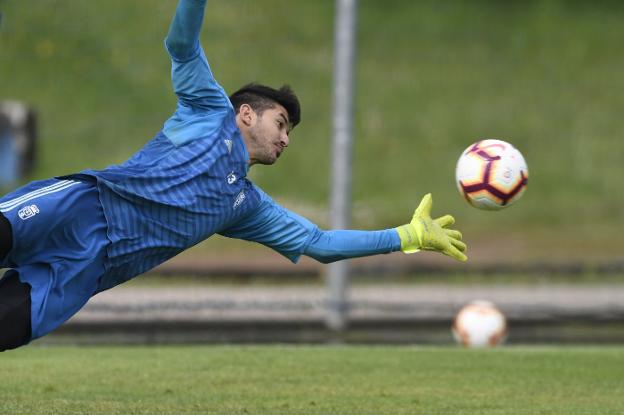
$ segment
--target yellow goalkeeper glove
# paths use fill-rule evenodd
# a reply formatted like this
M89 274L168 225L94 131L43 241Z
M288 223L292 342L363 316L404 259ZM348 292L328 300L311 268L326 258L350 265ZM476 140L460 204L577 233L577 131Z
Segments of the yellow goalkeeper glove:
M430 193L424 196L414 214L410 223L396 228L401 241L401 249L404 253L408 254L424 250L431 250L440 252L460 261L466 261L467 257L464 253L467 247L465 243L461 241L462 237L461 233L457 230L447 229L448 226L452 225L455 221L451 215L446 215L436 219L432 219L430 215L432 204L432 197Z

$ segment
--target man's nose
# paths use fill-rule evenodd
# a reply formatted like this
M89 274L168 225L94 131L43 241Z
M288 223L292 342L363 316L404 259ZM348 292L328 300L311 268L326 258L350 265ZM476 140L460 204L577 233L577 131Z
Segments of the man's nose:
M283 147L287 147L289 144L289 137L287 133L283 133L281 137L281 142Z

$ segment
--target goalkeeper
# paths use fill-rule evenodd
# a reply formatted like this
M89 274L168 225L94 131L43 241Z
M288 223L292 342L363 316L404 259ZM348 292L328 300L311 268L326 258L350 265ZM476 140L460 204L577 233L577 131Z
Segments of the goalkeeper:
M249 167L255 164L273 164L289 144L289 133L301 121L298 98L287 85L277 89L251 83L228 96L214 78L199 41L206 0L180 0L165 42L172 64L172 82L178 101L176 110L153 139L123 164L30 183L0 199L0 268L9 268L0 282L0 350L12 349L51 332L77 312L93 295L122 283L152 268L216 233L229 237L258 242L272 248L295 263L303 254L325 263L349 258L401 251L408 253L424 250L436 250L464 262L466 247L459 232L448 228L454 221L449 215L435 220L430 218L431 195L425 196L409 224L396 228L376 231L322 230L306 219L280 206L246 178Z

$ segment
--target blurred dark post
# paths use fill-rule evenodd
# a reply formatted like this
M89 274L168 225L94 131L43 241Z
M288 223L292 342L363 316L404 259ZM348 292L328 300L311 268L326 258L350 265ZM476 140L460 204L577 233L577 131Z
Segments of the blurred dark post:
M22 103L11 101L0 102L0 187L5 187L13 185L32 171L35 161L36 138L37 132L36 117L34 111Z

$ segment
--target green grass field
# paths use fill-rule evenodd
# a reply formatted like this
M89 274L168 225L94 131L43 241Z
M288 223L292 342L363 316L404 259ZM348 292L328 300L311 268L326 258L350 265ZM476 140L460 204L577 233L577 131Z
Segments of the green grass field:
M624 414L622 371L624 365L624 349L608 347L505 347L493 350L468 350L459 348L310 346L306 347L273 346L233 347L191 347L29 347L0 355L0 413L5 414L270 414L444 414Z

